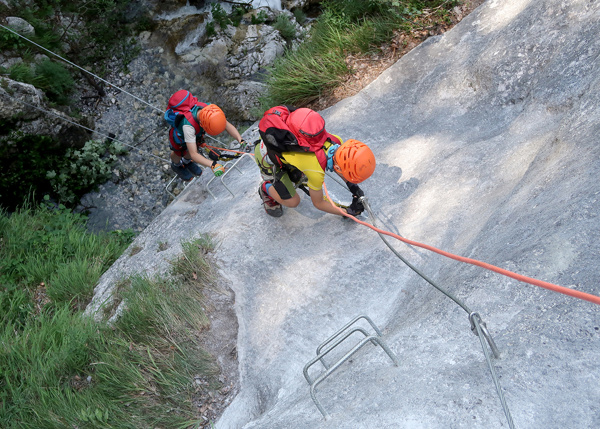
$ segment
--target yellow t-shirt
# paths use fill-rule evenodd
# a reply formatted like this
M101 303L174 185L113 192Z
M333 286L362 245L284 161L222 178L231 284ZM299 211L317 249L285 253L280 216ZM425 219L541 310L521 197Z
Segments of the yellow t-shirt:
M282 161L297 168L305 174L308 180L308 187L311 189L316 191L321 190L324 182L325 172L319 163L316 155L311 152L284 152L282 155ZM328 140L324 143L323 147L326 152L333 143ZM332 135L338 138L342 143L343 141L338 135Z
M282 161L297 168L305 174L308 180L308 188L321 191L325 176L325 172L321 167L315 154L311 152L284 152L282 155Z

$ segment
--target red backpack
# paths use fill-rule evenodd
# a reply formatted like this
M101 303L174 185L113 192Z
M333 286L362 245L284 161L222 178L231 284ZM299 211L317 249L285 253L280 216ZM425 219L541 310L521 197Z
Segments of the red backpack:
M172 95L169 100L167 110L165 111L164 118L170 126L176 129L184 116L195 129L196 134L200 134L203 130L191 111L193 107L198 106L202 108L207 106L207 104L199 102L188 90L179 90Z
M283 152L314 152L321 166L325 171L327 157L322 145L328 140L341 144L339 139L325 131L325 122L321 116L311 109L303 108L297 109L290 106L275 106L265 112L259 123L259 132L266 147L270 160L282 167L280 157ZM312 129L312 133L306 132L303 128Z

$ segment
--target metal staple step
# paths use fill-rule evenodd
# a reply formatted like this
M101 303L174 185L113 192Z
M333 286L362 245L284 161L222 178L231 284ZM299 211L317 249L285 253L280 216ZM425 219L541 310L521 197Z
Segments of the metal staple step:
M229 173L234 168L242 174L244 173L239 169L238 164L246 155L252 159L254 157L249 153L244 153L239 157L234 160L228 161L224 164L225 172L219 178L221 182L227 191L235 198L235 195L226 185L224 181L225 178ZM210 190L209 186L218 176L214 176L206 183L206 189L211 196L216 199L215 195Z
M219 178L221 182L227 191L234 197L236 196L231 190L225 183L224 180L231 170L235 168L240 174L244 174L242 170L239 169L238 163L246 156L252 158L252 155L249 153L245 153L239 157L233 160L228 161L223 164L225 171ZM165 191L169 193L173 198L177 198L169 189L173 182L178 179L178 176L176 175L169 181L165 187ZM218 176L214 176L210 179L209 179L205 186L208 193L215 199L217 199L209 187L210 185ZM184 189L198 179L198 177L194 177L189 181L184 183Z
M382 337L382 333L369 317L365 315L359 315L318 346L316 352L316 357L310 360L304 367L303 372L306 379L310 386L310 394L315 404L323 416L328 420L329 416L316 396L316 387L360 349L368 343L379 346L383 349L393 362L395 366L399 366L399 361ZM365 337L348 352L338 360L329 365L323 358L354 333L361 333ZM309 368L317 362L321 362L325 369L320 375L313 380L309 374ZM349 328L354 324L361 319L366 320L371 326L376 334L370 334L364 329L360 327Z

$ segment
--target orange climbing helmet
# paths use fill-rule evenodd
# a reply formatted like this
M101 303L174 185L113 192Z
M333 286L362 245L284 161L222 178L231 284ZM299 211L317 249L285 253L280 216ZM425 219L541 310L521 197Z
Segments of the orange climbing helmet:
M219 134L225 130L227 121L224 113L216 104L210 104L200 110L198 114L198 118L203 129L210 135L215 136Z
M342 175L345 180L357 184L369 178L375 170L376 162L374 155L370 148L365 144L357 140L349 139L340 146L335 152L333 156L333 167L335 171Z

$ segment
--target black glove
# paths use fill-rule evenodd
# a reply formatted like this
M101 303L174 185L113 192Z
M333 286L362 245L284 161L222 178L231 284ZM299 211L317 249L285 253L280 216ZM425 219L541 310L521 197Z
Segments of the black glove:
M360 187L356 184L348 182L346 182L348 188L354 197L363 197L364 195L364 193Z
M357 216L361 214L365 209L363 204L360 200L360 196L353 196L353 198L352 202L349 207L346 208L347 213L353 216Z

